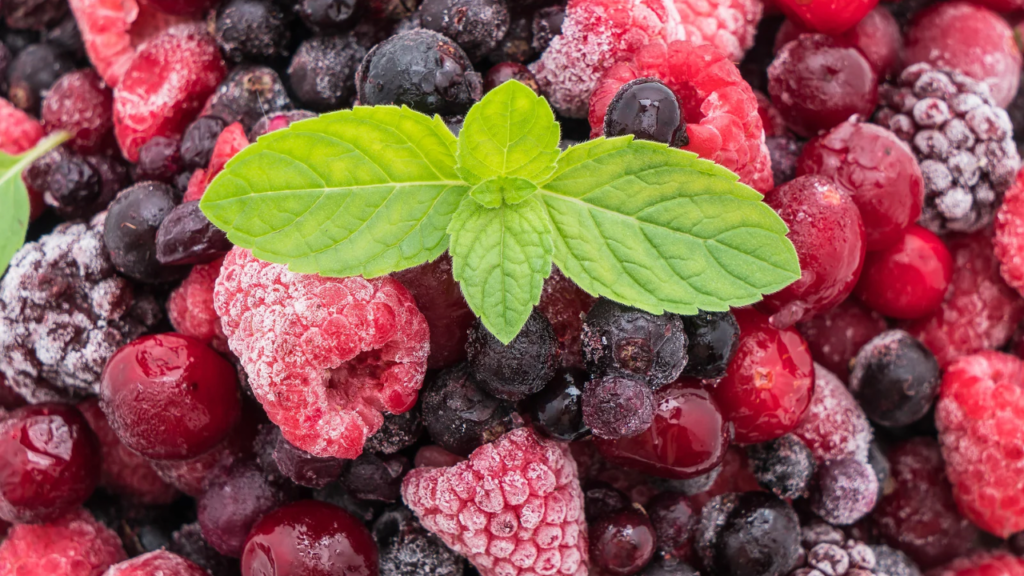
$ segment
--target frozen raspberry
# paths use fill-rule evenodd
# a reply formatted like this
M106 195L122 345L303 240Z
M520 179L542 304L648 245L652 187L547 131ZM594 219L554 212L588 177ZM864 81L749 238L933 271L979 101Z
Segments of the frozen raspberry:
M1006 283L1024 295L1024 261L1021 256L1024 252L1024 171L1020 171L1015 182L1007 191L1004 200L997 213L995 223L995 235L993 242L995 253L1000 262L1000 273Z
M154 505L169 504L179 494L173 487L163 481L152 468L146 459L123 444L109 424L106 417L100 409L98 399L94 397L82 402L77 405L99 440L102 459L100 486L133 502L145 505Z
M0 367L12 388L31 402L66 399L97 393L100 374L109 357L123 344L134 339L154 326L162 315L155 299L116 273L104 246L102 220L94 220L93 224L77 223L62 224L37 242L26 244L15 256L0 285Z
M903 323L902 327L926 345L935 355L942 368L957 358L983 350L999 348L1009 340L1018 324L1024 316L1024 300L1004 282L999 273L999 263L992 251L992 241L985 232L975 234L951 236L946 242L953 259L953 274L945 300L936 312L920 319Z
M434 536L427 532L409 509L403 506L398 506L384 512L373 524L372 533L377 543L380 555L381 573L390 576L417 576L421 574L428 574L432 576L462 576L464 560L455 552L444 545Z
M997 352L986 351L970 356L965 356L948 366L943 379L936 411L936 424L948 475L953 487L954 498L963 514L984 530L1003 538L1024 529L1024 459L1024 431L1019 424L1024 414L1024 363L1016 357Z
M853 28L833 37L837 44L858 49L871 65L878 77L883 78L895 72L898 64L903 42L899 24L893 15L883 7L878 6L869 12ZM797 21L787 19L780 28L776 36L774 45L776 53L787 43L796 39L799 35L812 32Z
M223 257L210 263L195 266L181 285L172 292L167 302L167 311L169 319L176 331L195 338L220 350L227 350L227 343L220 322L219 317L214 309L214 287L222 265Z
M5 99L0 98L0 124L5 127L0 134L0 152L16 155L31 149L44 133L43 129L40 123Z
M85 509L79 509L56 521L40 525L23 524L14 526L0 546L0 576L102 576L108 567L127 558L120 540L115 533L98 522Z
M583 495L579 485L576 465L565 445L538 439L530 429L523 428L507 433L498 440L475 450L469 460L447 468L417 468L407 475L402 487L403 498L425 527L438 536L452 549L467 556L483 576L542 574L585 576L588 570L587 529L583 512Z
M258 261L250 252L236 248L226 256L214 293L214 304L230 346L249 375L249 384L271 419L280 426L285 437L296 446L315 455L348 458L359 456L366 438L378 430L383 422L382 412L401 413L413 407L423 381L429 349L429 328L408 291L392 278L385 277L367 281L357 277L338 279L292 273L284 266Z
M674 92L682 108L689 144L682 148L714 161L738 174L741 181L763 192L773 187L770 156L764 141L764 131L755 96L733 63L710 46L677 41L668 44L660 43L651 44L638 51L632 60L611 66L597 84L591 97L589 119L593 137L602 136L609 105L621 87L628 82L647 77L659 79Z
M891 130L902 139L911 144L925 180L925 203L920 223L934 232L958 231L967 232L982 229L991 222L1005 191L1011 186L1021 163L1013 137L1012 123L1007 113L993 102L986 86L961 73L936 70L925 62L906 68L895 85L885 85L880 90L882 108L876 114L875 121Z
M78 152L87 154L100 152L112 142L111 135L113 128L112 110L113 98L110 88L106 86L93 69L75 71L63 76L53 85L42 104L42 122L47 131L64 130L72 135L67 145Z
M864 18L877 4L879 0L832 0L808 2L804 0L772 0L773 4L788 16L796 19L812 30L826 34L840 34L854 26Z
M834 375L822 366L815 364L815 384L813 397L801 421L793 433L807 444L819 464L849 458L867 462L872 435L872 428L863 410L843 383Z
M172 574L176 576L208 576L207 572L189 560L165 550L157 550L111 566L102 576L159 576Z
M884 318L865 307L854 299L848 299L836 307L798 325L798 329L807 342L813 357L842 380L846 380L849 374L850 362L865 343L885 330L887 326Z
M939 569L934 570L928 573L935 576L1021 576L1024 572L1024 560L1001 551L979 553L972 556L959 558Z
M753 46L755 34L763 12L764 3L760 0L673 0L673 4L679 13L681 26L684 32L679 38L698 44L709 44L735 62L740 61L747 50Z
M114 93L114 113L115 135L125 157L132 162L138 161L139 147L154 136L180 137L189 123L194 119L206 98L211 95L225 75L226 71L215 41L199 28L184 26L164 33L146 43L132 60Z

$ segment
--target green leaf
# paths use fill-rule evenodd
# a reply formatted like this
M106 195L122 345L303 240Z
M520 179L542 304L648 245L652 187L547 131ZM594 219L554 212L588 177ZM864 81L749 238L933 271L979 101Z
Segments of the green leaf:
M472 107L467 115L458 140L458 173L469 183L474 185L494 176L513 176L539 183L552 173L559 155L560 128L547 101L522 83L512 80L491 91L478 103Z
M206 190L201 205L203 212L237 245L250 248L259 259L288 265L292 271L341 277L357 275L375 277L433 260L447 249L447 226L469 188L454 170L457 141L439 117L431 118L404 107L376 106L336 112L300 122L264 136L235 156Z
M453 273L470 307L490 332L506 345L512 341L528 319L533 308L539 301L545 278L550 275L553 249L550 226L541 203L535 198L529 198L517 204L488 209L467 197L449 226L452 236L449 250L453 261Z
M12 258L24 243L30 215L30 205L27 190L22 179L22 173L31 163L69 138L67 132L56 132L42 139L30 150L21 155L13 156L0 152L0 277L4 273Z
M801 276L796 251L786 237L787 227L756 191L738 182L734 173L690 153L651 142L623 138L593 140L566 150L558 162L558 169L535 196L545 207L554 232L554 262L571 279L588 292L655 313L695 314L698 310L719 311L759 301L762 295L780 290Z
M538 189L537 185L526 179L514 177L494 177L486 180L472 188L469 193L471 197L485 207L492 208L498 207L504 202L510 204L517 204L532 196Z

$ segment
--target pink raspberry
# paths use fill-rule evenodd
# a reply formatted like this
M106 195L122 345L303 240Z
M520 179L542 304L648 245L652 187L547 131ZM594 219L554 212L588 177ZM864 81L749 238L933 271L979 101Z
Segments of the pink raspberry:
M735 62L741 61L745 53L753 44L755 35L764 10L763 0L674 0L675 7L679 13L682 27L686 35L680 38L696 44L709 44Z
M808 446L819 464L825 462L851 458L866 462L872 437L872 428L860 405L848 390L843 382L821 365L815 364L815 388L811 401L798 426L792 433L798 437Z
M3 129L0 133L0 152L13 155L20 154L32 148L39 139L43 136L44 132L40 123L5 99L0 98L0 125Z
M223 169L227 162L236 154L246 147L249 143L244 128L240 122L235 122L225 128L217 138L212 152L210 161L206 169L199 169L195 171L189 181L183 202L200 200L209 184Z
M228 351L226 339L222 330L219 317L214 308L214 287L222 266L223 257L207 264L196 265L190 272L188 277L171 294L167 302L168 317L175 331L198 339L221 351Z
M774 187L770 159L756 97L736 66L711 46L675 41L670 43L653 43L639 50L632 60L612 65L598 83L591 97L589 118L592 138L603 135L605 117L609 104L623 84L639 78L650 77L658 78L676 94L687 125L689 144L683 148L722 165L738 174L742 182L764 193Z
M115 533L98 522L85 509L79 509L55 521L45 524L22 524L14 526L0 546L0 576L101 576L112 565L127 558L120 540Z
M1005 282L1024 296L1024 171L1019 171L1015 183L1005 193L1003 202L996 215L995 226L995 236L993 240L995 254L1000 262L1000 273Z
M960 558L941 568L928 572L929 576L1024 576L1024 559L1013 556L1003 551L977 553L975 556Z
M403 480L402 493L405 501L427 529L439 536L446 545L467 557L483 576L516 576L543 575L586 576L588 572L587 527L583 512L583 494L579 484L576 465L566 445L539 439L529 428L521 428L505 434L495 442L476 449L467 461L445 468L416 468Z
M998 352L986 351L961 358L950 365L944 375L936 408L936 426L955 500L965 516L986 531L1004 538L1015 532L1024 530L1024 430L1019 423L1024 422L1024 363L1017 357Z
M262 262L246 250L235 248L226 256L214 293L214 304L230 346L246 370L253 393L290 443L317 456L353 459L361 453L366 438L376 432L384 422L382 412L403 413L413 407L424 378L429 350L429 328L411 295L398 281L386 276L368 281L360 277L330 278L289 272L286 266Z
M112 566L103 576L162 576L166 575L183 576L209 576L206 571L187 559L162 549L160 549L131 559Z

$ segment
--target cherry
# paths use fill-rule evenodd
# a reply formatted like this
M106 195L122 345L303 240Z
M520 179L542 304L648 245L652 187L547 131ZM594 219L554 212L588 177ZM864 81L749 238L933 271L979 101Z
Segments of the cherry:
M865 266L855 290L856 296L869 307L886 316L902 319L915 319L928 315L941 305L952 277L952 257L942 240L929 230L917 225L911 225L905 232L903 236L896 244L885 250L868 254L865 260Z
M647 430L636 436L612 440L595 438L596 445L603 456L615 464L657 476L676 479L690 479L710 472L723 461L730 441L730 428L719 407L709 392L699 387L692 380L682 379L656 391L654 397L655 412L652 424Z
M52 520L79 506L92 494L100 478L100 450L98 441L80 412L72 406L57 404L38 404L15 409L0 425L0 518L12 523L41 522Z
M867 308L854 298L850 298L836 307L800 324L798 328L808 345L813 359L845 381L850 371L850 362L862 346L887 328L887 323L879 314Z
M469 331L476 319L463 297L458 284L453 278L451 258L446 254L431 262L395 273L394 277L409 290L427 321L430 331L430 353L427 366L432 369L444 368L459 362L466 357L466 347Z
M854 26L869 12L878 4L878 0L776 0L773 4L791 18L797 19L807 27L813 30L827 34L839 34Z
M879 77L884 77L897 71L902 43L902 38L899 23L889 10L883 7L875 7L850 29L833 37L837 44L858 49L865 57ZM786 44L802 34L813 32L796 20L786 20L779 29L775 39L774 49L776 53Z
M376 576L378 572L378 550L370 533L362 523L349 513L333 505L313 500L304 500L281 507L265 516L254 526L247 539L241 560L243 576Z
M696 511L689 498L684 494L676 492L666 491L658 495L651 501L646 506L652 524L657 535L657 549L662 556L680 561L690 561L692 550L692 537L693 531L699 519L699 510Z
M143 337L121 348L112 356L103 372L100 385L101 405L118 437L130 448L149 458L160 460L177 460L194 458L208 451L225 439L241 418L241 403L237 383L237 374L232 364L195 338L173 333Z
M590 543L590 557L592 562L609 574L619 576L627 576L638 573L652 558L654 551L656 538L654 529L646 515L636 509L628 509L613 514L597 521L589 527Z
M764 442L777 438L793 430L810 403L814 384L814 370L812 357L806 342L794 328L779 329L772 326L766 316L752 309L738 309L733 312L740 326L740 341L739 348L724 377L713 390L714 397L726 418L735 426L735 441L745 444Z

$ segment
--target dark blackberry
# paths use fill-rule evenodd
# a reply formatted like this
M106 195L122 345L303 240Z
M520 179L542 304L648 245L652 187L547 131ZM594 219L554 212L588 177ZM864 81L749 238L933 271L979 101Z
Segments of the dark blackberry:
M156 257L156 234L160 225L174 207L176 191L168 185L156 182L142 182L120 192L108 209L104 227L104 242L114 265L121 273L141 282L165 282L183 277L188 271L187 267L163 266Z
M174 207L159 225L156 234L156 259L165 266L208 263L229 252L233 245L227 238L226 233L212 224L199 208L199 201L190 201Z
M453 40L462 48L473 62L478 61L494 50L509 30L510 18L508 8L504 0L423 0L414 16L423 28L440 33Z
M349 31L358 23L368 6L370 0L298 0L294 8L296 13L307 26L314 31L323 34L331 34Z
M469 367L474 378L489 393L506 400L517 401L537 392L546 386L554 376L557 365L557 342L550 323L540 312L534 311L530 316L520 332L508 345L504 345L478 321L470 331L466 347Z
M535 77L531 71L525 66L521 64L513 62L503 62L491 67L485 75L483 87L485 93L490 91L510 80L516 80L524 84L532 89L539 94L539 86Z
M683 371L683 375L705 379L713 379L725 376L726 370L737 351L739 342L739 325L731 312L707 312L701 311L695 315L682 317L684 329L688 338L687 351L687 363Z
M766 142L771 160L774 183L778 187L796 178L797 163L804 147L804 142L788 136L766 137Z
M782 499L765 492L729 493L710 500L702 510L700 522L695 537L696 549L705 573L714 576L780 576L789 572L797 566L801 556L801 537L799 520L795 511Z
M653 420L654 407L653 402L653 393L643 380L626 376L610 375L589 381L586 385L582 401L583 420L596 437L608 439L626 438L638 435L649 428Z
M679 377L686 365L688 340L682 318L678 315L669 313L658 316L605 299L600 299L587 315L583 325L582 342L584 361L591 374L625 373L640 377L654 390L675 381Z
M565 17L565 7L561 5L555 5L538 10L533 16L532 27L532 48L539 54L547 49L552 39L561 34L563 24Z
M223 576L240 576L241 572L238 560L223 555L207 543L197 521L183 526L173 533L171 542L169 546L170 551L192 561L212 575Z
M350 106L356 96L356 88L353 78L356 70L367 54L366 49L358 43L351 34L333 36L317 36L304 41L295 53L288 69L289 83L293 92L304 107L321 112L335 110Z
M16 29L44 30L58 23L68 12L68 3L64 0L5 0L0 6L7 26Z
M695 511L686 495L678 492L667 491L659 494L647 504L646 508L657 536L657 552L663 558L681 561L687 561L691 558L693 533L698 521L699 511Z
M307 119L317 117L316 113L304 110L293 110L265 116L258 121L249 132L248 136L249 142L255 142L262 135L287 127L292 123Z
M486 60L492 63L526 63L535 59L536 54L532 46L532 20L529 15L511 18L507 33L497 44L494 50L487 54Z
M656 537L654 529L645 513L640 509L629 508L589 523L588 528L590 560L597 567L611 574L626 576L639 572L653 557Z
M483 444L496 440L506 432L516 427L512 405L489 394L470 375L468 367L464 363L445 370L428 380L420 394L423 413L430 415L424 422L427 430L434 442L454 454L466 456Z
M218 8L214 29L214 35L221 50L228 60L236 62L269 60L286 54L290 36L287 14L272 0L230 0Z
M402 455L378 455L365 452L350 462L343 473L340 481L350 494L362 500L369 500L385 502L395 502L401 500L401 483L404 475L411 467L409 460Z
M462 576L465 563L462 557L450 549L422 527L413 513L407 507L399 505L388 509L374 522L372 529L373 536L378 545L381 576Z
M872 545L870 548L874 554L876 560L874 573L889 576L921 576L921 570L908 556L901 551L885 545Z
M134 167L134 180L139 181L152 180L167 183L171 182L176 174L182 170L182 163L179 151L179 143L177 139L161 136L154 136L140 147L138 152L139 156L138 160Z
M58 23L44 32L43 40L77 60L84 59L86 56L84 44L77 22L72 14L68 14Z
M71 223L59 225L49 234L22 247L14 257L0 284L0 369L6 376L8 385L31 402L63 400L97 393L101 373L108 359L119 348L154 327L161 318L161 310L154 298L144 291L135 289L130 281L117 275L103 244L102 219L90 223Z
M639 140L648 140L663 143L675 147L688 145L689 141L679 101L673 91L655 78L640 78L623 84L609 104L604 124L604 134L609 137L632 135Z
M870 463L853 457L824 462L819 465L816 477L809 500L811 510L820 517L831 524L844 526L853 524L869 513L878 502L879 490L878 474Z
M881 105L874 121L886 127L910 144L919 162L925 182L925 203L919 223L937 234L951 231L970 232L982 229L990 224L1005 192L1013 182L1021 162L1013 137L1013 126L1008 114L994 103L986 86L959 72L935 70L927 63L912 65L902 72L896 85L885 85L879 90Z
M384 414L384 423L378 431L367 439L364 445L364 451L373 453L392 454L414 445L422 436L424 428L418 403L414 408L400 415Z
M51 86L63 75L74 70L75 66L71 59L51 44L37 43L28 46L14 57L7 69L8 98L15 106L33 114L37 113L43 99Z
M227 125L226 121L219 116L205 115L195 120L186 128L179 147L181 160L185 168L194 170L200 168L205 168L209 163L217 138Z
M278 427L272 424L260 425L260 431L255 444L258 461L267 475L278 478L286 478L299 485L314 488L322 488L340 478L345 466L345 460L314 456L294 446L284 438Z
M240 121L247 132L260 120L271 113L293 110L293 105L285 87L277 73L267 66L237 66L218 87L207 103L202 114L220 117L228 124Z
M607 516L629 508L631 504L630 500L624 493L605 482L592 480L585 483L583 487L585 517L590 521L595 521Z
M539 392L530 397L524 402L524 406L534 426L546 434L559 440L570 441L581 439L587 435L588 429L583 420L582 399L587 374L583 370L574 368L558 369L552 381Z
M746 450L751 470L760 485L780 497L788 499L794 499L807 496L816 471L815 457L805 443L793 434L787 434L775 440L749 446Z
M868 417L878 424L889 427L899 427L909 425L924 416L930 409L938 393L941 380L941 372L936 358L921 342L902 330L890 330L877 336L862 347L855 359L849 382L850 390L860 403Z
M460 47L446 37L433 31L421 29L396 35L374 47L363 60L356 74L356 86L360 102L364 105L405 105L422 113L449 116L465 114L471 105L482 97L482 78L473 68L470 59Z
M14 57L14 56L5 44L0 41L0 95L6 96L8 91L7 76L8 69Z

